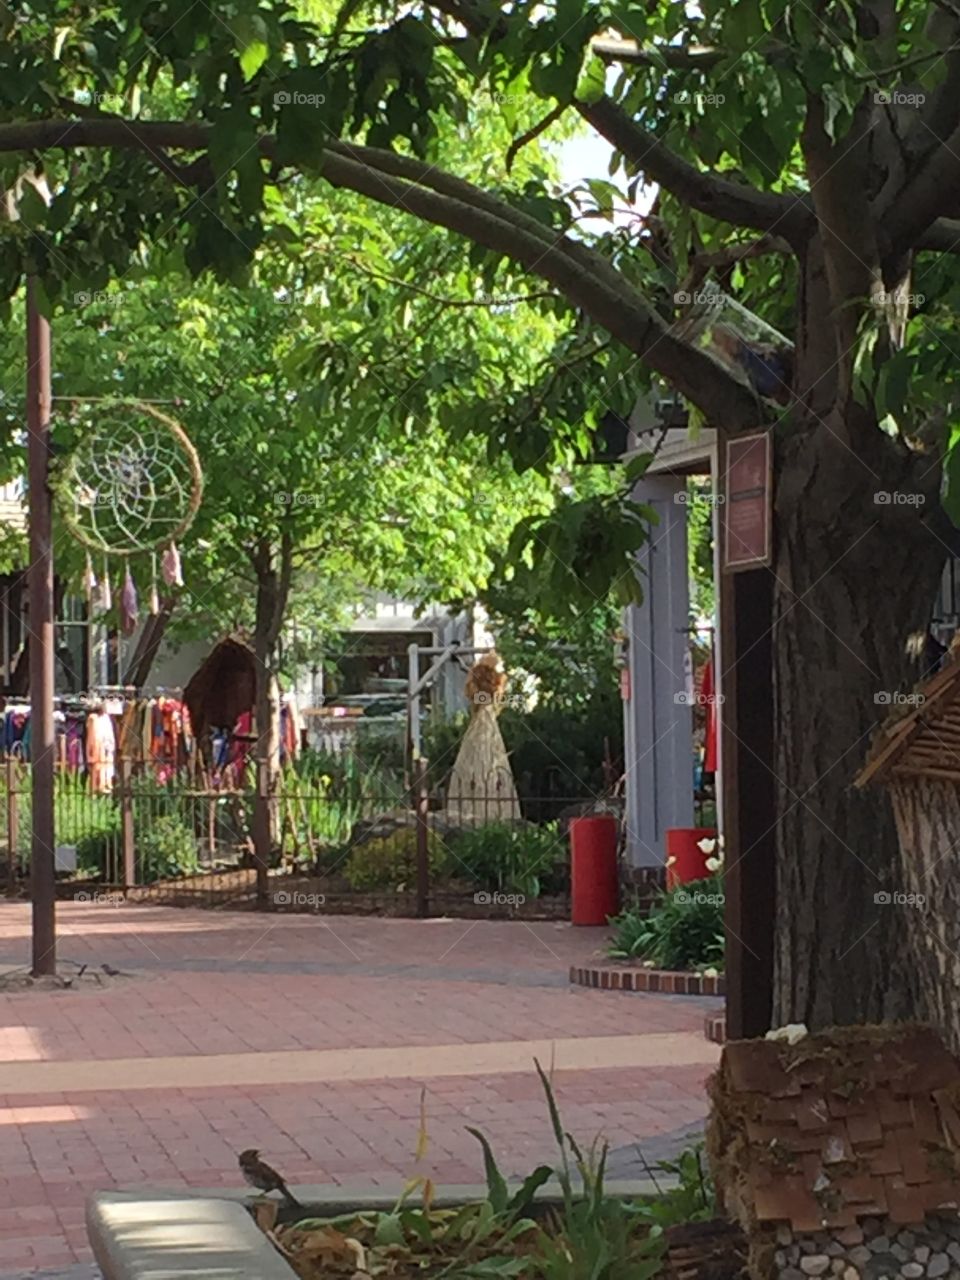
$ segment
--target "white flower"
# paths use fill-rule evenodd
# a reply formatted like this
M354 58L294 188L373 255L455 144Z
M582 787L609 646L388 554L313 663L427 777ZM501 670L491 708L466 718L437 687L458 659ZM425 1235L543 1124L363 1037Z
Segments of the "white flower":
M702 853L709 855L713 853L717 845L716 838L707 837L698 841L698 847Z
M675 856L669 856L666 861L666 867L669 867L675 864L677 860Z
M765 1038L774 1041L784 1041L790 1045L796 1044L808 1035L808 1030L805 1024L797 1023L784 1026L767 1032Z
M715 978L719 977L719 971L714 967L703 969L702 976L710 978Z
M713 872L720 870L723 866L723 862L722 858L711 857L706 859L705 866L708 871Z
M654 968L654 961L650 960L644 960L641 967L650 968Z

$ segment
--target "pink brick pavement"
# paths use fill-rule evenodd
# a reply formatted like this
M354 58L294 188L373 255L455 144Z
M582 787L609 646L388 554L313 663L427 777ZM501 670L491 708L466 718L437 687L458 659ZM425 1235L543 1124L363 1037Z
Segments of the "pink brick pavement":
M443 1044L701 1031L705 1001L588 991L564 985L568 966L588 959L602 943L602 931L509 922L429 922L212 913L168 908L83 906L62 906L62 959L135 971L135 977L98 990L0 996L0 1062L105 1061L118 1058ZM103 1092L9 1094L0 1104L0 1277L88 1259L82 1205L90 1191L124 1185L237 1187L236 1151L256 1145L295 1182L368 1183L395 1187L412 1171L421 1083L426 1086L430 1146L426 1164L439 1182L476 1181L481 1172L477 1143L463 1129L474 1124L489 1134L508 1173L522 1172L552 1153L551 1135L534 1073L310 1085L191 1087L190 1079L172 1081L169 1089L136 1090L129 1079L106 1080ZM703 1118L709 1061L692 1066L562 1071L555 1080L566 1125L585 1140L602 1131L615 1147L669 1132ZM0 904L0 960L26 963L29 919L25 906Z

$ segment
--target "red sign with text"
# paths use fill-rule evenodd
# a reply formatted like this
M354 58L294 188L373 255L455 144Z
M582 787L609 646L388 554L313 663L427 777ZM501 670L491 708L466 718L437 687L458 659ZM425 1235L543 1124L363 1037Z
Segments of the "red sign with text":
M768 432L728 440L726 452L723 523L724 529L723 568L728 571L746 570L768 565L772 558L772 491L771 444Z

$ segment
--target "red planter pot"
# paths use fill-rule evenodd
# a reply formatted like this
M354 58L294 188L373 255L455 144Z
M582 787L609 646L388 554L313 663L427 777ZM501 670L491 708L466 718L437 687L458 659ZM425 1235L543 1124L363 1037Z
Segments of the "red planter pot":
M573 818L570 823L571 859L571 922L575 925L604 925L609 917L617 914L619 906L619 891L617 858L618 822L615 817L603 815Z
M666 849L668 860L666 871L666 886L668 890L678 885L705 878L710 874L706 866L707 858L717 855L704 853L698 846L699 842L707 838L715 839L718 833L714 828L675 828L666 830Z

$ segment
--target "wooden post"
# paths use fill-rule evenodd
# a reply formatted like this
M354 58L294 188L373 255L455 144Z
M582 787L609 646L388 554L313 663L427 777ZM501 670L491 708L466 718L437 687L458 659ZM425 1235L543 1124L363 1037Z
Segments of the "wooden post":
M721 779L723 794L725 923L726 927L726 1034L728 1039L757 1038L770 1029L773 1003L774 922L776 906L775 856L776 780L774 769L773 667L772 621L773 575L767 566L735 572L724 571L722 562L725 528L730 515L725 440L720 436L718 491L725 498L720 511L721 559L718 600L721 640L721 670L718 685L724 699L721 708Z
M6 797L6 825L8 848L8 873L7 896L13 898L17 896L17 851L19 830L18 815L18 799L16 766L13 758L8 758L5 763Z
M121 811L121 836L123 879L123 888L125 892L136 885L135 835L133 799L131 783L132 770L130 758L122 755L119 762L119 780Z
M52 494L49 486L51 395L51 357L49 321L38 312L35 278L27 280L27 334L26 415L28 438L29 532L29 664L31 719L32 827L30 874L32 910L32 974L37 977L57 974L56 937L54 794L55 741L54 726L54 586L52 530Z
M429 916L429 885L430 879L429 856L429 796L427 778L428 760L418 755L414 760L414 778L417 848L417 917L422 918Z

